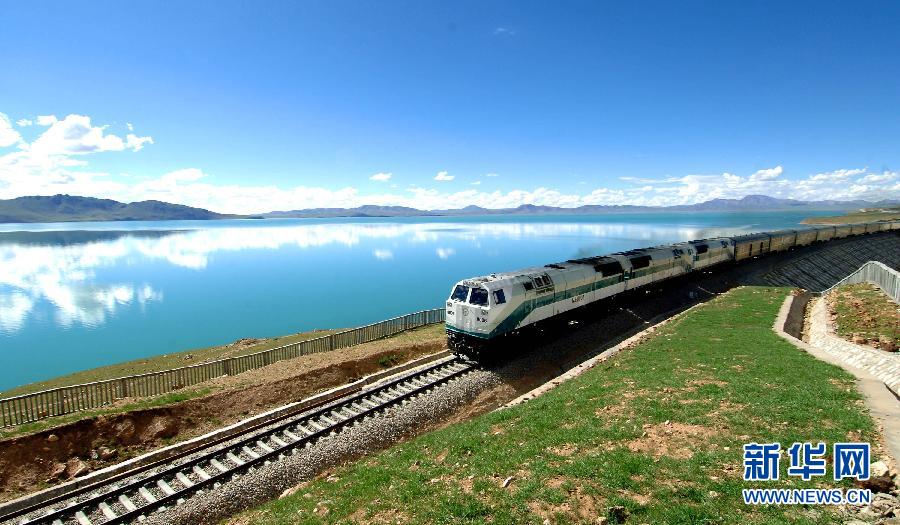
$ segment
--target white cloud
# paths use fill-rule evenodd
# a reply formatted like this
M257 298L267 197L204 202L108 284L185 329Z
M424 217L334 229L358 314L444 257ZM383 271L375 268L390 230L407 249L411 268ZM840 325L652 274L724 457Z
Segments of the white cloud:
M129 131L133 131L134 130L133 125L131 122L127 122L126 125L126 126Z
M384 182L389 181L392 177L392 173L379 172L369 177L369 179L373 181Z
M870 174L863 177L858 182L865 183L885 183L890 182L896 180L900 177L897 172L891 172L885 171L884 173L878 174Z
M830 172L786 178L782 165L760 170L745 176L732 173L665 176L658 178L621 177L614 187L578 187L578 191L565 192L551 187L519 188L484 192L476 180L463 191L450 191L412 186L402 190L391 184L382 185L383 191L365 194L353 187L330 187L218 184L213 173L206 173L197 166L176 170L151 178L122 178L92 169L88 163L91 154L126 150L139 151L154 140L129 133L124 139L106 132L106 126L93 126L88 116L70 115L61 120L49 115L37 118L49 127L30 144L19 139L18 133L5 141L19 140L17 149L0 154L0 199L29 195L50 195L61 193L109 198L125 202L152 199L204 208L225 213L261 213L270 211L326 207L356 207L364 204L409 206L421 209L461 208L470 205L492 208L510 208L526 204L573 207L589 204L608 205L645 205L664 206L694 203L716 198L740 198L754 193L803 200L900 199L900 178L896 172L871 172L865 168L838 169ZM445 170L437 173L433 180L444 182L456 179ZM393 182L388 173L375 173L369 179ZM8 136L11 126L7 118L0 120Z
M515 30L505 27L498 27L494 29L493 35L498 36L513 36L516 34Z
M37 116L35 120L36 123L41 126L49 126L57 122L58 118L54 115L46 115L44 116Z
M759 180L771 180L776 178L780 176L783 172L783 168L781 166L777 166L773 168L759 170L750 176L750 180L756 181Z
M153 142L151 137L139 137L129 133L126 141L117 135L105 133L105 126L92 126L89 116L70 114L62 120L54 120L47 130L30 145L30 149L34 152L46 155L76 155L130 149L137 151L143 148L144 144Z
M18 131L14 129L10 120L6 114L0 112L0 147L8 147L20 143L22 138Z
M478 180L480 181L476 181L469 183L472 185L481 185L482 181Z
M393 259L393 251L386 249L377 249L373 251L374 257L379 260L388 260Z
M26 127L30 126L34 124L33 120L23 118L16 121L16 124L21 127Z
M485 177L497 177L500 175L496 173L487 173L486 172Z
M440 247L436 249L436 255L441 259L445 260L452 256L456 253L454 248L448 248Z
M125 147L134 151L139 151L143 148L145 143L154 144L152 137L148 136L144 137L139 137L131 133L126 135L126 140Z

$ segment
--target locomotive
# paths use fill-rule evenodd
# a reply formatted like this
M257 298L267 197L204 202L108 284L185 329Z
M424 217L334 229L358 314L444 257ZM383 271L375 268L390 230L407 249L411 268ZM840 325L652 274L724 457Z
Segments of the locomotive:
M486 358L502 339L527 327L592 303L645 286L706 268L788 250L797 246L804 246L847 237L900 229L900 221L883 221L869 223L813 227L805 229L775 231L689 241L549 264L544 266L465 279L455 284L446 303L446 329L449 349L455 354L478 360Z

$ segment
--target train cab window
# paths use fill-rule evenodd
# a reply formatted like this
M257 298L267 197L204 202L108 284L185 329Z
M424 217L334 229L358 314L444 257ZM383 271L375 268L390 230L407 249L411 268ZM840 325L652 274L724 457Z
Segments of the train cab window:
M457 285L452 294L450 299L464 302L466 300L469 290L468 286L461 285Z
M726 241L720 241L723 248L727 248L728 246L728 242Z
M674 258L680 258L683 254L683 250L679 249L674 249L672 250Z
M542 276L541 278L544 286L550 286L553 284L552 283L551 279L547 276Z
M474 305L483 306L488 306L488 290L481 288L473 288L471 292L470 298L469 302Z
M505 298L505 294L503 290L501 289L502 290L497 290L493 292L494 298L494 303L497 304L503 304L506 302Z
M697 244L696 246L695 244L696 252L699 256L701 254L707 253L708 249L708 245L704 244Z
M530 281L526 281L522 283L526 291L528 291L533 290L534 286L532 282Z

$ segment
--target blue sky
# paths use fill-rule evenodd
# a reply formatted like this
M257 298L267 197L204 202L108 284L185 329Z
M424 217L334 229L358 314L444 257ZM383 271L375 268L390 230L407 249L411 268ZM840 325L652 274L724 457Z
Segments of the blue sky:
M673 204L758 193L797 198L900 198L900 4L893 2L265 2L34 2L0 3L0 198L61 192L133 200L152 198L237 212L375 203L435 208L478 204L491 207L522 204Z

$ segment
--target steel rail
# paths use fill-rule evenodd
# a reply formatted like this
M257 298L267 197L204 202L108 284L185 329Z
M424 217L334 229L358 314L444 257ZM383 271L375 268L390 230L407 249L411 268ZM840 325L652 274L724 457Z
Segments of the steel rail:
M199 449L214 447L222 442L238 439L241 434L247 436L224 447L217 448L192 459L122 485L59 509L50 508L44 515L19 522L23 524L48 524L57 525L72 521L81 525L98 524L128 523L159 509L167 508L197 492L258 465L263 464L288 452L316 441L334 432L472 370L474 366L455 358L451 358L422 369L405 374L369 389L330 401L310 411L308 406L301 413L284 416L292 419L258 433L253 433L262 426L269 427L272 423L260 425L240 434L221 439ZM219 472L187 484L181 480L201 465ZM49 505L39 504L2 518L6 520L39 511ZM286 441L284 431L292 428L303 427L299 439ZM160 488L166 494L160 497L145 498L147 487ZM245 448L260 449L247 460L239 459ZM119 503L126 507L126 512L116 514L107 503ZM133 470L116 478L131 477L140 473ZM73 493L54 498L55 502L71 498ZM135 508L129 509L119 496L124 496ZM162 463L199 451L194 449ZM99 520L88 517L99 512L104 516ZM322 425L322 421L329 413L331 423ZM143 467L140 471L150 470L159 463ZM77 490L81 494L97 485ZM136 506L129 496L144 504ZM266 441L266 447L256 446L260 441ZM371 408L361 404L368 399ZM172 490L173 483L182 488ZM384 396L387 400L380 400L378 395ZM275 435L279 441L270 440ZM225 466L227 470L221 470L219 466ZM108 479L103 485L110 485ZM314 426L309 423L321 423Z

